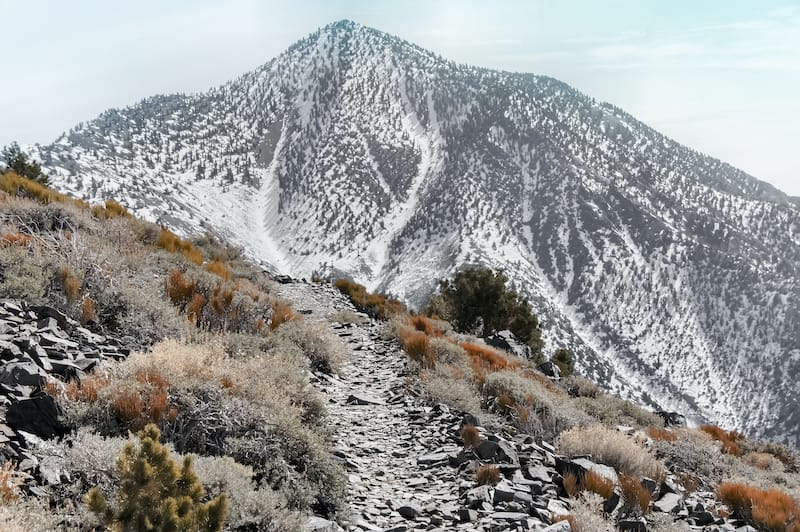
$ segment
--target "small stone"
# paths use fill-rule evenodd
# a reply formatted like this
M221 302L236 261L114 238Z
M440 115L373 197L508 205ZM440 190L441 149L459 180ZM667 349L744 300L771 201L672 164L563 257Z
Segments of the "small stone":
M411 503L398 507L397 511L400 515L406 519L413 519L420 515L422 511L418 505Z

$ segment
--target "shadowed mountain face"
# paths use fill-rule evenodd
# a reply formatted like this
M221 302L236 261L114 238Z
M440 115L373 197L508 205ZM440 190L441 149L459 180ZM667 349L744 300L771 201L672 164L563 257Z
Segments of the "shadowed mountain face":
M345 21L326 26L251 73L201 95L156 96L127 109L113 110L75 128L51 145L32 149L60 188L86 198L117 197L139 214L189 233L211 230L232 239L270 267L298 277L317 271L344 272L374 289L388 290L415 303L424 302L440 279L467 262L502 267L542 317L548 349L564 346L575 350L580 370L620 394L746 432L798 445L800 434L800 302L800 202L728 165L677 144L615 107L595 101L553 78L486 70L455 64L400 39Z

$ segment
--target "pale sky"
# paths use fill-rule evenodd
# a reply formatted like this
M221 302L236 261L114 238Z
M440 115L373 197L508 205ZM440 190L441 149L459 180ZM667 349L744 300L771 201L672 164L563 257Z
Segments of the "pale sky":
M0 0L4 47L0 60L0 146L16 140L24 144L49 142L78 122L90 120L108 107L123 107L157 93L198 92L228 81L278 55L292 43L329 22L346 18L399 36L460 63L553 76L598 99L612 103L682 143L730 163L790 194L800 196L800 168L797 153L800 148L800 0L757 1L725 0L526 0L463 1L451 0L264 0L84 1Z

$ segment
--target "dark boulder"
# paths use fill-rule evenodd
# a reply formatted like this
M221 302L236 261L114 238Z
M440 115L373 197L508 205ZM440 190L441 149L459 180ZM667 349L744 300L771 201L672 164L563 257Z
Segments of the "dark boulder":
M28 432L43 438L52 438L58 436L63 436L66 432L66 428L59 420L59 409L54 399L43 393L34 397L21 400L9 406L6 415L6 423L15 430Z

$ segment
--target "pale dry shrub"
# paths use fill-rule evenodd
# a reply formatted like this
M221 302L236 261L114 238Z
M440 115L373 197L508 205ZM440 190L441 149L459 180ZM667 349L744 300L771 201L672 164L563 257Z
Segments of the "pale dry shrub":
M438 365L433 369L424 371L419 375L425 397L432 402L442 403L461 412L465 412L474 415L479 415L481 411L481 404L480 397L475 388L465 377L462 369L456 366L448 365Z
M270 337L278 347L282 343L291 343L299 347L308 360L312 370L316 370L328 373L334 373L340 371L347 358L347 349L341 339L325 326L317 324L311 324L301 320L290 320L271 333Z
M506 411L516 422L520 429L530 434L548 439L553 439L564 430L579 424L587 423L590 419L586 414L573 406L570 398L566 394L553 392L548 385L536 378L514 371L497 371L486 375L482 391L487 399L496 398L496 404Z
M348 309L343 309L330 314L328 317L329 321L342 324L353 324L360 325L368 322L369 318Z
M586 455L591 455L594 461L613 467L619 472L632 476L645 477L659 480L664 478L665 472L663 465L647 451L627 436L617 431L605 428L601 425L594 425L587 427L578 427L562 432L557 441L559 451L569 456Z
M693 530L686 521L676 521L672 515L667 513L654 512L647 516L647 530L653 532L690 532Z
M571 532L613 532L616 528L613 522L603 517L602 507L603 499L599 496L593 493L583 493L573 502L571 512L573 528Z
M759 452L750 452L742 457L742 461L751 466L764 471L784 471L784 464L774 456L772 454Z
M602 394L603 392L599 386L585 377L577 375L571 375L565 380L564 385L570 395L574 397L582 397L595 398Z
M608 426L627 425L644 428L650 426L663 427L663 419L651 412L627 400L606 393L602 393L594 397L580 397L575 400L575 405L597 420Z
M243 465L228 457L209 457L190 454L195 472L206 489L207 496L213 498L223 494L227 496L229 504L229 511L225 526L235 530L253 530L283 532L301 531L301 522L299 514L289 509L285 496L266 485L258 486L254 480L255 472L251 467Z
M698 486L706 489L712 489L722 480L725 469L723 457L718 445L707 435L693 429L686 429L672 429L677 438L676 441L654 440L650 446L651 452L673 472L690 475L702 483Z
M59 525L63 518L63 516L53 512L42 503L37 500L20 500L7 505L0 505L0 529L4 532L19 532L46 531L63 529Z
M466 378L471 378L471 373L469 357L464 349L457 344L445 338L438 337L429 339L428 348L433 358L437 364L444 364L459 367L464 373Z

